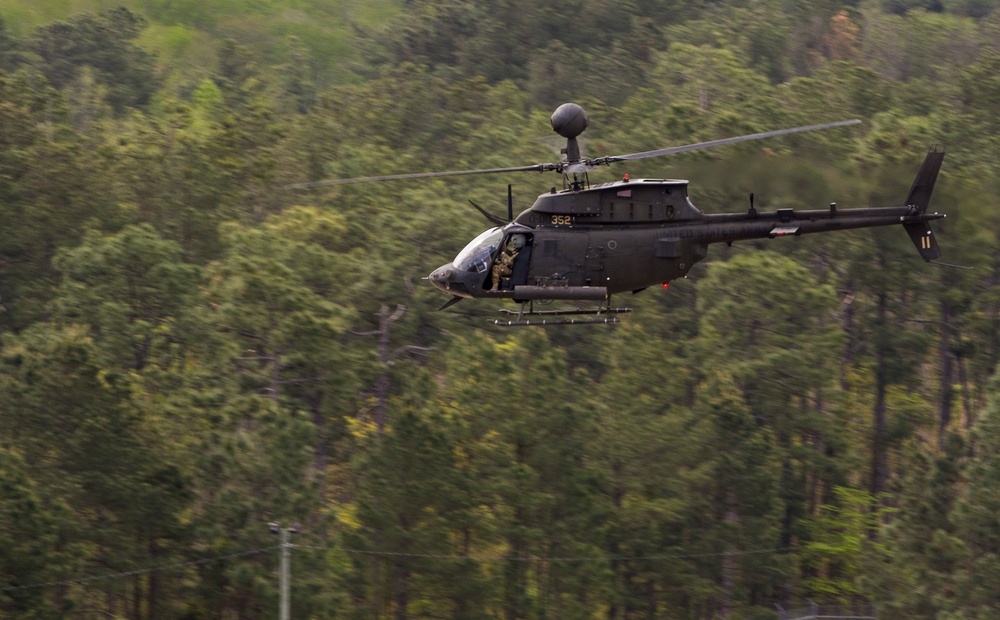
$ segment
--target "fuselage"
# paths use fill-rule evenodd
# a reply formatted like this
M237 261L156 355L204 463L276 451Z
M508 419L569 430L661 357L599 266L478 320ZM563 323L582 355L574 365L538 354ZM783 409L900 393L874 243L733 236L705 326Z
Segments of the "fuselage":
M917 224L941 217L910 206L837 210L832 204L829 209L803 211L784 209L768 213L752 209L738 213L704 214L689 200L687 180L639 179L606 183L583 189L556 191L540 195L531 207L519 214L512 223L486 231L469 244L452 262L434 271L429 278L436 287L455 296L525 299L599 299L623 292L633 292L685 276L694 264L707 256L707 246L713 243L806 234L894 224ZM507 243L520 234L523 245L513 258L505 257L513 265L506 274L493 268Z

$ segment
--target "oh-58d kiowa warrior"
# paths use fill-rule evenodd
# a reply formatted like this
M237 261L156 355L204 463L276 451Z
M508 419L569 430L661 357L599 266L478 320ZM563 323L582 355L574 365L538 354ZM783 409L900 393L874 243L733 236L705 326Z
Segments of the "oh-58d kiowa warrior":
M706 215L689 200L687 180L638 178L591 185L588 172L600 166L797 133L859 124L857 119L766 132L632 154L583 159L577 138L590 124L584 109L570 102L559 107L550 118L554 130L567 140L564 161L507 168L428 172L299 183L292 188L433 177L530 171L553 171L563 176L563 187L539 196L531 206L515 217L509 185L506 220L472 205L495 225L472 240L452 261L433 271L427 278L437 288L453 296L442 310L465 298L506 299L521 303L519 310L502 310L508 318L492 321L502 326L614 323L630 309L612 306L612 295L634 293L685 276L695 263L705 258L710 244L901 224L924 260L933 261L942 255L928 222L946 216L927 212L931 196L945 152L930 149L902 205L876 208L838 209L834 203L821 210L779 209L773 212L757 211L751 193L748 211ZM594 302L591 309L535 310L534 301L567 300Z

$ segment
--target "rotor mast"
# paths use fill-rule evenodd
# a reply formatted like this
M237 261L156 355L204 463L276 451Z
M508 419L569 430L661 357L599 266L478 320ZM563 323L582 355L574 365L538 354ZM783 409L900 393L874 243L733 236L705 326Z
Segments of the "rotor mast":
M552 129L567 140L567 146L560 151L566 156L561 168L565 186L574 190L579 190L589 186L589 177L587 173L587 166L582 158L580 146L577 138L589 125L589 119L582 107L574 103L565 103L558 107L550 118ZM582 180L577 174L581 172L584 174ZM572 182L568 177L572 173Z

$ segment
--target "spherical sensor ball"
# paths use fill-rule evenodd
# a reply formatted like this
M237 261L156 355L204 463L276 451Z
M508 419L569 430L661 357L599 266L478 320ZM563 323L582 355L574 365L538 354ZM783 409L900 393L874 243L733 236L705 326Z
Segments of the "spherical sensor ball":
M573 103L567 103L558 107L552 115L550 119L553 129L560 135L568 139L574 138L578 136L586 129L589 124L589 120L583 108L577 104Z

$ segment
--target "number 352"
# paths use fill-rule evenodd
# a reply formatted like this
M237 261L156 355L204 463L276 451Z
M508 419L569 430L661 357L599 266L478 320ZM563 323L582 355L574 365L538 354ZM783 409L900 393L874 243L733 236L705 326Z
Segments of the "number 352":
M556 225L572 225L572 217L568 215L551 215L551 224Z

